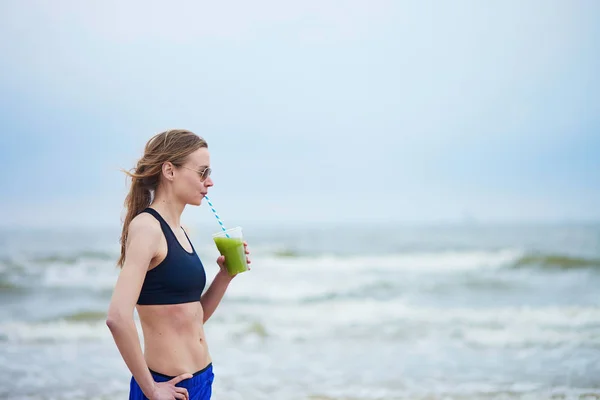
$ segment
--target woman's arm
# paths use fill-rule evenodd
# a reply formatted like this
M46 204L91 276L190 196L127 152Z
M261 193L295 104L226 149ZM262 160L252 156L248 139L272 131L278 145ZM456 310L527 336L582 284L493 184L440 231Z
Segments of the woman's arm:
M220 269L212 283L205 293L201 297L201 302L203 310L203 323L205 323L215 311L223 297L228 286L231 281L236 275L230 276L226 269L224 256L220 256L217 260ZM250 255L246 242L244 242L245 253ZM247 257L248 265L252 261Z
M233 278L226 271L220 270L215 277L211 285L201 297L201 302L203 310L203 324L207 321L214 312L222 299L229 284ZM224 259L224 257L220 255L219 260Z
M142 351L137 329L133 318L133 314L148 267L159 247L161 236L160 226L148 214L140 214L131 221L129 228L126 250L126 258L115 287L109 308L106 322L113 336L115 342L126 364L145 395L150 399L153 392L155 383L146 363Z

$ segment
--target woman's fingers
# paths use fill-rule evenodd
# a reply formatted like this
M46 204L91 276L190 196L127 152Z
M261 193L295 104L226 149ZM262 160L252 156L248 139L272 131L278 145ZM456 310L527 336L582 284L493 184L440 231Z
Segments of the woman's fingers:
M175 385L174 386L180 382L185 379L189 379L193 377L192 375L188 373L185 373L175 377L168 382L173 385Z
M189 400L189 394L186 388L179 387L175 387L175 391L180 394L182 394L185 396L183 397L185 400Z

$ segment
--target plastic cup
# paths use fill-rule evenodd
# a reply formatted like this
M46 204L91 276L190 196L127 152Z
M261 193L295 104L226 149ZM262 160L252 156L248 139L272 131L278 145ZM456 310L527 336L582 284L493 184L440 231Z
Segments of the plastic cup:
M247 260L243 243L242 228L240 227L235 227L225 231L221 231L212 235L218 250L225 258L225 266L230 276L247 271L248 267Z

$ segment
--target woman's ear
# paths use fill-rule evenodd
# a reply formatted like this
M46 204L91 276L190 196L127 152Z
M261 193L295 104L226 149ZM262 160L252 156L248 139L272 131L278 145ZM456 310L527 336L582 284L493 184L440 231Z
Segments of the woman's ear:
M164 177L170 181L174 180L174 167L172 163L168 161L162 164L162 173Z

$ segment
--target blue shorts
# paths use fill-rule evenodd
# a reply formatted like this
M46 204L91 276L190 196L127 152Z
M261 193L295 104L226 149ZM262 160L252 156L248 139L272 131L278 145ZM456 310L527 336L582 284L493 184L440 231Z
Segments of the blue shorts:
M207 367L193 374L192 378L181 381L175 386L185 388L188 390L189 400L210 400L212 392L212 385L214 378L212 363L210 363ZM130 383L130 389L129 400L148 400L133 377L132 376ZM150 370L155 382L167 382L175 377L161 374Z

